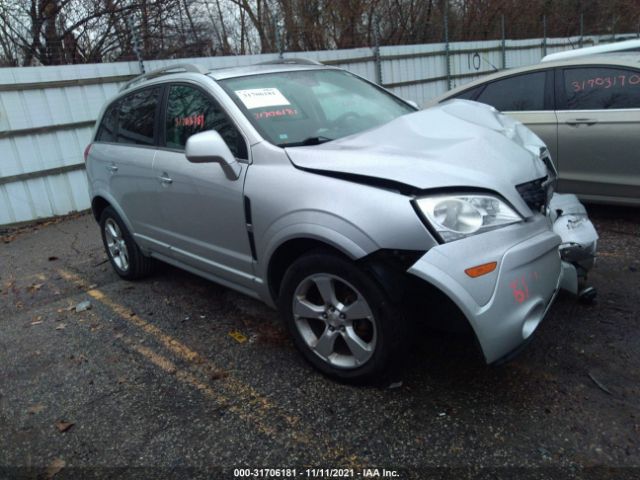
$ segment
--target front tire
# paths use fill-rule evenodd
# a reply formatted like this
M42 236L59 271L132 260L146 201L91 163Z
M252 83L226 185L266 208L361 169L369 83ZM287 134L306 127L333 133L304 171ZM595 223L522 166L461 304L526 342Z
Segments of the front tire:
M154 263L153 259L144 255L141 251L120 217L112 207L106 207L102 213L99 221L102 237L104 247L110 262L117 274L124 279L131 280L142 278L149 275L153 269Z
M398 309L394 308L384 290L369 274L354 263L337 255L325 251L302 256L290 266L284 277L278 300L280 310L296 345L306 359L316 368L325 374L341 381L354 383L386 381L386 376L398 361L404 336L403 321Z

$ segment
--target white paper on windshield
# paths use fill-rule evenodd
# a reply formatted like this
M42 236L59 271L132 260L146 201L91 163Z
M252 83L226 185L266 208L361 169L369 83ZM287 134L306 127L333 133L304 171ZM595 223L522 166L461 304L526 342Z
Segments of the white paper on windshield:
M289 102L277 88L261 88L259 89L254 89L238 90L234 92L243 103L247 109L252 109L275 106L291 105Z

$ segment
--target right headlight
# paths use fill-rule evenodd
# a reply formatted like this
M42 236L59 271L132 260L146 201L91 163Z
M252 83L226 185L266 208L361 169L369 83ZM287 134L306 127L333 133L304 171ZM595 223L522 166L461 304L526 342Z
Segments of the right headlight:
M522 217L502 200L495 196L484 194L442 194L420 198L415 201L417 207L435 231L439 234L443 241L449 242L523 221Z

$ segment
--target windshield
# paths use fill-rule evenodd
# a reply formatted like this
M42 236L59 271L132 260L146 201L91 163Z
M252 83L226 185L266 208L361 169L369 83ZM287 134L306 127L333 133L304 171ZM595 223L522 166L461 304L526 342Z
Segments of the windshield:
M363 131L386 123L402 115L413 112L414 108L377 87L345 71L325 69L281 72L232 78L219 82L263 137L273 144L284 147L318 144Z

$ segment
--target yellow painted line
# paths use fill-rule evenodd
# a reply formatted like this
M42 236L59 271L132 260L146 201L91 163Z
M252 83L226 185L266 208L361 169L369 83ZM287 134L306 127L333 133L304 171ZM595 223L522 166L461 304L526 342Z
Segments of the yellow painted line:
M198 379L195 375L179 368L169 360L146 347L128 341L124 342L152 363L167 373L174 374L178 380L191 385L218 403L225 406L240 418L256 426L257 430L277 440L284 433L289 438L311 450L319 451L318 459L330 462L341 462L341 466L346 467L359 468L357 456L348 453L340 446L335 446L332 439L322 437L302 425L300 417L291 414L276 405L250 386L229 375L224 376L224 371L178 340L167 334L158 327L146 321L130 309L118 303L97 288L89 288L90 284L80 276L62 269L57 272L65 280L85 289L85 293L117 314L120 318L137 327L154 338L176 356L188 362L197 370L201 370L204 375L217 376L216 384L229 392L231 398L224 395ZM286 424L282 434L270 425L274 421ZM241 399L241 406L233 403L236 399Z

